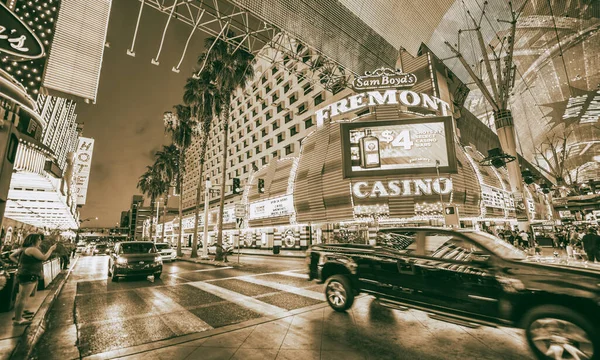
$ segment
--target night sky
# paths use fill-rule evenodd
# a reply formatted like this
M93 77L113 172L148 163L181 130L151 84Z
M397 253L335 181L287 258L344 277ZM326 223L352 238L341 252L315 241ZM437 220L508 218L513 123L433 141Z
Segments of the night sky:
M179 21L171 20L159 60L160 66L151 65L150 61L157 53L167 16L149 7L144 8L135 48L136 57L127 56L126 51L131 45L140 4L137 0L113 1L107 39L110 47L105 49L96 105L81 103L77 104L78 122L85 123L83 136L95 138L95 145L86 205L80 210L82 219L98 217L98 221L88 221L83 226L114 226L120 220L120 212L129 209L132 195L140 193L136 188L138 178L153 161L153 154L169 141L162 126L162 114L176 104L180 103L186 78L190 76L198 55L202 52L205 34L199 31L194 34L179 74L170 71L178 62L191 28Z

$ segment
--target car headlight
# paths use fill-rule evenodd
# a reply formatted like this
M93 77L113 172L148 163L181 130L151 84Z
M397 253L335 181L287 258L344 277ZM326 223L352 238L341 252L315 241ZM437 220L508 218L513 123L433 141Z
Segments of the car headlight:
M154 262L157 263L162 263L162 259L161 256L157 256L154 258Z
M116 259L117 264L125 265L127 264L127 260L126 258L122 258L120 257Z

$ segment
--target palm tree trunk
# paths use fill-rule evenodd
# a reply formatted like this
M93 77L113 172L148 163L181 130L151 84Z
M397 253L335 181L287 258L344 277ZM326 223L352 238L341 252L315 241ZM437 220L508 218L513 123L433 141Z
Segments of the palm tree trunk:
M154 213L155 199L153 196L151 199L151 203L150 222L150 229L149 233L150 237L150 240L154 243L156 242L153 235L153 231L154 219L153 217Z
M180 148L179 153L179 157L178 174L177 183L179 199L179 233L177 247L177 256L180 257L182 256L182 242L183 238L182 219L183 214L182 203L182 180L183 174L182 169L184 159L183 158L183 150L184 149Z
M226 175L228 152L228 128L230 100L228 96L226 101L222 104L223 124L223 141L222 164L222 168L220 190L220 196L218 220L218 229L215 261L219 261L223 260L222 242L223 236L223 223L224 205L226 182Z
M193 240L191 257L194 258L198 257L198 250L197 252L198 240L199 214L200 210L200 202L202 198L203 190L202 181L204 166L204 159L206 152L207 145L208 133L204 133L201 141L200 148L200 161L199 176L197 186L197 191L195 212L194 231L194 236ZM204 204L204 206L208 206L208 204ZM206 221L206 219L203 220Z
M166 218L166 214L168 202L169 194L168 195L169 189L167 189L167 193L165 195L165 200L163 210L163 224L161 232L161 240L164 244L165 240L164 238L165 236Z

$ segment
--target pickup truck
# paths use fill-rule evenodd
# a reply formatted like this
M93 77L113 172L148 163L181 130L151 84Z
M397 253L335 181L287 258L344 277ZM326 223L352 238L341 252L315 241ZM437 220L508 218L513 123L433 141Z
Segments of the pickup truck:
M310 278L325 283L325 298L335 311L344 311L350 308L359 292L375 296L381 305L398 310L415 309L425 311L433 318L465 326L506 326L524 329L527 340L534 354L540 359L600 359L600 266L554 257L531 257L504 241L486 233L475 231L457 231L438 228L396 228L379 231L376 245L336 244L314 245L306 252Z

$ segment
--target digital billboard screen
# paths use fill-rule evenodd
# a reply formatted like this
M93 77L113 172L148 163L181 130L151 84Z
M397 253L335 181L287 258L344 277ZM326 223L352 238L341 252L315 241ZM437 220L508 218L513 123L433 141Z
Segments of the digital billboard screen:
M428 118L342 123L341 130L343 151L344 177L379 176L383 175L406 174L435 173L437 164L441 173L456 173L456 157L454 147L452 121L451 117L434 117Z

